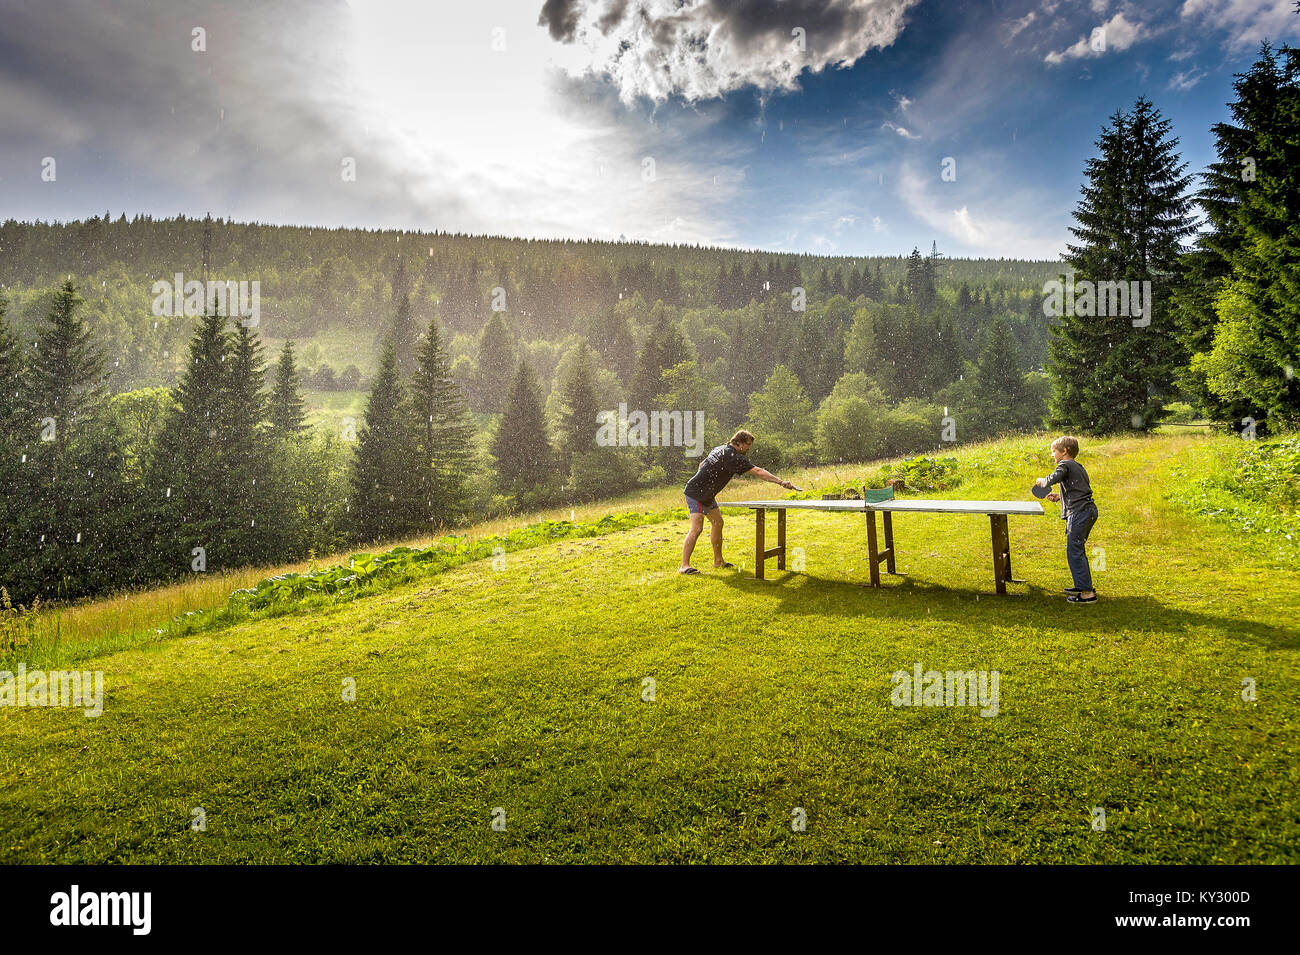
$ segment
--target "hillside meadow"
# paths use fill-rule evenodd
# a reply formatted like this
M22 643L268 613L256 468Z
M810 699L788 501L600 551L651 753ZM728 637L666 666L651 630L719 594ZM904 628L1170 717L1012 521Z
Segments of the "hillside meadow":
M901 575L869 589L862 517L791 512L787 539L803 570L753 579L753 515L726 512L727 555L738 570L712 570L702 542L696 578L676 574L685 523L678 489L482 524L462 532L474 541L538 520L582 522L629 509L649 515L643 524L593 536L560 536L361 593L220 618L230 592L295 568L262 568L54 611L38 619L31 644L0 657L0 664L104 671L103 716L88 718L78 709L0 707L0 862L830 862L1227 863L1296 861L1300 764L1300 573L1285 513L1273 527L1239 517L1203 484L1243 442L1180 428L1182 433L1086 442L1079 460L1090 470L1102 515L1090 541L1100 603L1067 605L1063 526L1055 514L1010 519L1016 583L1005 598L993 595L988 518L904 514L895 523ZM1018 500L1050 465L1041 435L955 449L957 484L932 496ZM995 717L968 706L893 706L891 674L923 670L998 672L1000 693ZM856 465L791 475L804 488L879 480L879 465ZM771 486L737 478L722 499L771 497Z

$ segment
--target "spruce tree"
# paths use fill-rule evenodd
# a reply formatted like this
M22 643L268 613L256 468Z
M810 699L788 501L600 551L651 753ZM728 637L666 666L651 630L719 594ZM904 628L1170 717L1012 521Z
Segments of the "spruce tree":
M657 309L657 318L639 354L631 388L631 399L636 409L648 412L655 407L657 397L662 390L662 377L664 372L692 356L680 329L669 317L666 309Z
M1016 343L1005 320L1000 317L994 319L987 332L984 345L976 364L977 369L973 388L977 403L977 412L983 420L979 422L978 433L993 434L1014 426L1019 419L1023 400L1023 373Z
M1175 285L1180 281L1182 240L1195 231L1186 190L1190 180L1176 150L1178 140L1169 136L1170 124L1148 100L1140 97L1131 112L1116 111L1096 142L1100 154L1087 161L1085 182L1071 231L1079 240L1064 258L1073 271L1073 282L1150 282L1149 314L1139 317L1131 299L1128 314L1097 315L1101 303L1086 298L1086 286L1071 314L1063 314L1052 328L1049 365L1052 375L1052 416L1054 424L1071 431L1102 433L1131 429L1148 430L1158 423L1177 370L1185 359L1169 304Z
M1191 264L1205 294L1192 297L1195 303L1208 304L1214 313L1212 339L1193 323L1201 311L1183 329L1185 341L1199 354L1192 371L1210 375L1205 390L1217 400L1211 410L1233 418L1266 416L1285 425L1300 423L1300 220L1295 212L1300 206L1300 50L1285 47L1276 52L1266 45L1253 67L1234 81L1235 100L1230 105L1232 121L1214 125L1218 161L1211 165L1198 199L1213 228L1203 236Z
M161 576L170 576L190 569L194 548L203 547L204 562L209 570L237 565L239 558L232 545L230 512L225 505L226 482L231 479L225 429L229 399L227 381L234 352L226 317L210 309L203 317L190 343L188 364L173 393L175 406L165 421L146 470L148 502L163 533L159 535L174 542L174 550L165 547L156 554L155 571Z
M294 357L292 340L286 340L278 360L276 381L271 395L269 416L273 430L279 437L296 437L303 431L305 418L303 401L300 390L300 377Z
M277 506L284 498L273 493L269 480L273 446L267 420L269 405L265 387L265 372L260 339L241 321L236 330L225 385L224 411L218 424L219 442L223 457L220 470L223 476L226 522L233 544L231 558L242 564L285 556L276 552L276 544L284 517Z
M497 478L500 489L518 499L529 491L544 489L551 475L553 455L548 441L540 386L535 373L526 360L521 360L510 385L505 408L492 444L492 452L497 464Z
M413 372L416 364L416 350L417 346L415 325L409 294L402 294L396 301L396 310L392 329L389 337L394 346L400 374L406 379Z
M465 491L472 464L472 446L473 430L465 400L451 373L438 324L436 319L431 321L418 353L416 367L410 383L412 428L417 438L420 463L417 492L423 505L422 517L426 524L449 523L462 513L465 502Z
M478 358L479 393L482 401L482 410L491 413L498 413L504 410L511 369L516 368L516 351L513 336L501 312L494 312L480 334Z
M15 468L10 448L5 493L23 504L4 531L2 560L15 597L70 598L127 582L132 559L130 497L122 477L122 459L104 417L104 353L79 313L82 301L70 279L54 294L19 384L15 403L20 461ZM16 364L11 354L4 362L11 374Z
M420 526L418 489L414 476L413 434L409 424L409 411L392 339L385 342L366 407L363 424L357 435L351 484L350 515L356 538L365 541L391 539L411 532Z
M27 410L36 418L54 417L58 428L67 428L102 399L105 363L104 353L94 341L91 332L77 311L83 300L69 278L55 294L27 370Z
M17 423L19 412L19 391L23 368L21 350L17 339L10 329L6 319L8 299L0 292L0 441L17 437Z
M595 374L589 347L585 341L579 344L576 357L565 379L561 384L561 405L558 416L559 452L562 473L569 475L574 455L594 450L597 427L597 417L601 410L595 394Z

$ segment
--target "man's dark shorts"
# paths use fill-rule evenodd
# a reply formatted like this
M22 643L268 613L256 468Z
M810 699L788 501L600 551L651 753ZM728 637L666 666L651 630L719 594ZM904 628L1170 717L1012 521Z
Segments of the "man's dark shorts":
M719 508L715 498L700 502L688 496L684 496L686 501L689 513L694 514L700 513L705 514L714 509Z

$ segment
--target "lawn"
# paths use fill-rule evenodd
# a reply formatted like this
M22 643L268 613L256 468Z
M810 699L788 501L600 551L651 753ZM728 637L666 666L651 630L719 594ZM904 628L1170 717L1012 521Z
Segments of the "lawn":
M0 862L848 862L1221 863L1297 861L1300 766L1300 577L1292 553L1179 505L1170 489L1221 454L1229 438L1176 434L1084 444L1102 516L1092 536L1099 604L1066 605L1063 525L1054 515L1010 519L1014 567L1027 582L995 597L987 518L906 514L895 522L901 576L869 589L862 518L792 511L787 532L805 570L753 579L753 515L727 513L727 554L746 570L675 574L685 521L659 522L595 538L566 540L483 560L351 601L164 639L136 640L77 665L104 671L104 715L87 719L79 710L0 707ZM941 496L1020 499L1050 465L1038 438L958 450L964 483ZM894 707L891 673L924 670L999 672L998 715L967 707ZM769 497L771 486L738 478L730 497ZM677 504L667 490L646 499L647 508ZM1254 680L1256 699L1243 700L1243 680Z

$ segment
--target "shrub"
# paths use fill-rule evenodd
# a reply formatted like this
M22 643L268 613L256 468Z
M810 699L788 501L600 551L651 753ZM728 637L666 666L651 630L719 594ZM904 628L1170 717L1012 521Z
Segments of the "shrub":
M8 591L4 587L0 587L0 652L9 652L22 649L30 643L33 634L39 607L39 597L34 599L30 607L12 604Z
M961 483L957 459L951 457L936 459L918 456L895 465L885 465L881 470L880 485L891 479L902 479L909 488L929 492L952 489Z

